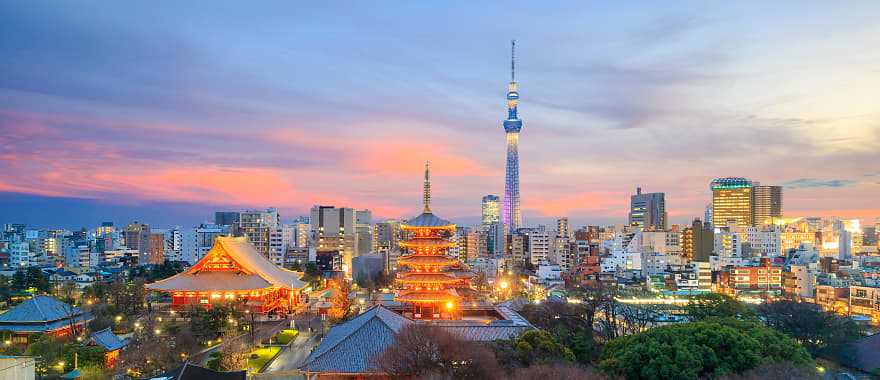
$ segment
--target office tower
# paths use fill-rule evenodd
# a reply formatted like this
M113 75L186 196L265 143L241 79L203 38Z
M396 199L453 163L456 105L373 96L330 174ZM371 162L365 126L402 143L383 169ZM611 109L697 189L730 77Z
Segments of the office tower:
M364 255L372 251L372 242L373 238L371 210L360 210L355 212L355 227L357 246L355 256Z
M238 219L236 224L234 224L236 236L247 236L250 243L265 257L269 258L271 256L273 242L280 242L280 232L276 231L280 228L280 216L276 208L270 208L264 211L260 210L249 210L238 213ZM274 244L275 252L274 256L277 256L277 244ZM221 226L226 224L216 224Z
M508 116L503 125L506 134L507 146L506 172L502 216L502 222L512 233L522 226L522 220L520 200L520 186L519 169L518 146L519 134L522 128L522 121L519 117L517 111L519 95L518 90L518 85L515 79L515 39L512 43L511 58L511 80L509 84L507 96Z
M492 222L485 231L487 255L498 256L503 256L506 239L506 230L500 222Z
M123 238L125 242L125 246L130 249L138 251L138 265L145 265L150 263L151 249L150 250L151 241L150 237L151 233L149 225L135 221L126 226L123 232Z
M357 232L357 216L355 210L351 208L337 208L333 206L314 205L311 210L310 221L312 233L314 237L313 245L319 253L334 253L340 256L340 267L348 276L351 266L351 261L353 257L358 255Z
M499 205L500 201L498 196L489 194L483 197L481 202L482 216L482 225L483 229L487 229L491 224L500 222L500 209Z
M727 226L729 221L733 221L737 227L745 227L753 225L753 189L752 182L744 178L732 177L727 178L719 178L712 181L710 185L713 194L712 203L713 218L712 223L716 228Z
M231 211L222 211L218 212L215 212L215 219L214 224L220 226L235 226L239 224L240 216L241 212Z
M665 207L665 193L642 193L638 186L636 194L631 196L630 210L629 215L629 225L640 229L651 230L665 230L667 217Z
M754 206L754 225L758 226L766 224L773 224L774 221L783 217L783 211L782 186L771 186L754 184L753 188Z
M570 227L569 220L567 217L561 217L556 220L557 225L556 230L556 237L559 238L571 239L572 235Z

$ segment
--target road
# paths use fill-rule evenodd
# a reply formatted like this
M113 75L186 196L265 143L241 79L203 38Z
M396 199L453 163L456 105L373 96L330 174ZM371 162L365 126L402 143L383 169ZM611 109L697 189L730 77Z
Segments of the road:
M283 329L289 327L289 322L286 320L281 320L279 321L270 321L256 322L254 330L256 335L253 338L250 332L246 332L229 339L221 344L205 349L193 355L189 358L189 361L202 366L206 365L210 352L218 349L223 345L232 342L244 339L250 344L252 337L255 342L259 342L263 339L266 339Z
M289 347L285 347L272 363L266 368L265 373L282 372L296 371L298 367L302 365L314 347L319 343L319 339L317 335L308 333L308 331L301 331Z

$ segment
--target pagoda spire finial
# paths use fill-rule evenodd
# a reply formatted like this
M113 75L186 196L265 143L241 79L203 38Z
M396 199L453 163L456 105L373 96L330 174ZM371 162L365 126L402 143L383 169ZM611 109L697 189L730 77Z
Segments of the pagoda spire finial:
M515 82L515 48L516 40L512 38L511 43L511 82Z
M431 213L430 207L431 189L430 180L429 163L427 160L425 163L424 184L423 197L424 208L423 213Z

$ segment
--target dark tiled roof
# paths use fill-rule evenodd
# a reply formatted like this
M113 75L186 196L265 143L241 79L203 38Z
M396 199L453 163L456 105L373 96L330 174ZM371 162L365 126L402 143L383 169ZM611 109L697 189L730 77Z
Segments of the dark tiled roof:
M381 306L374 306L352 320L332 328L316 349L309 355L301 369L308 372L365 373L374 372L373 357L386 349L394 340L395 334L412 321Z
M82 314L81 310L66 304L52 297L42 295L38 295L19 304L0 316L0 325L8 323L48 322L56 321L74 315Z
M880 333L870 335L850 344L845 348L846 352L850 353L849 357L851 358L852 362L844 364L858 369L862 371L872 373L880 368Z
M518 336L524 332L533 329L533 327L527 326L517 326L513 325L509 326L495 325L491 325L453 326L442 326L443 329L458 336L462 339L470 341L485 342L492 342L498 340L507 340Z
M220 372L209 369L187 362L182 366L155 377L148 378L145 380L246 380L247 376L246 371Z
M91 341L108 351L113 351L125 347L128 343L128 341L123 339L116 335L111 332L110 328L105 328L105 329L92 333L90 337Z
M315 351L310 354L305 363L300 369L307 372L340 373L373 373L377 372L372 362L373 358L394 342L395 334L408 324L419 323L398 314L378 304L348 322L333 327ZM525 331L535 328L515 312L501 306L497 311L508 319L495 321L488 324L465 320L451 321L433 321L430 325L446 330L466 340L484 342L513 338Z
M405 226L422 227L440 227L451 226L454 224L436 216L433 213L427 212L409 220L404 224Z

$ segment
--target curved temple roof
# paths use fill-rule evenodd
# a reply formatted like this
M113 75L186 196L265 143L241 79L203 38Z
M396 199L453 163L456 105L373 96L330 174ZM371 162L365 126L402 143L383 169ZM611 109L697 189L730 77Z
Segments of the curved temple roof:
M412 227L417 227L424 228L422 227L445 228L453 228L456 226L454 224L446 220L436 216L430 212L425 212L414 218L409 220L401 225L401 228Z
M302 274L278 267L261 254L248 242L246 237L217 237L211 250L200 260L186 271L166 279L147 285L147 289L161 291L207 291L252 290L270 287L279 287L295 289L303 289L308 285L300 280ZM210 263L219 260L228 260L234 263L240 271L216 271L206 267Z

